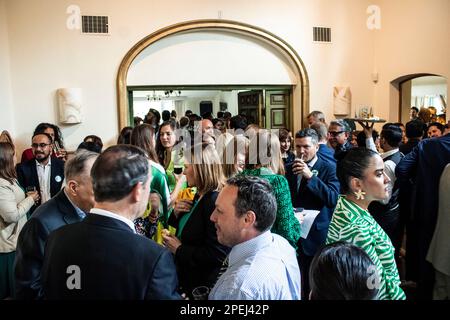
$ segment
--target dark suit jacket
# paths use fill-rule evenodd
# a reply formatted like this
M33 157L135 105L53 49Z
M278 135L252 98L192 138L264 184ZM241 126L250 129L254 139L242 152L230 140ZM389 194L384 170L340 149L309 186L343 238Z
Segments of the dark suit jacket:
M323 160L325 161L329 161L333 163L336 163L336 159L334 157L334 150L326 145L327 144L319 144L319 149L317 153L317 156Z
M15 265L15 290L17 299L37 299L42 297L40 275L43 260L45 243L50 233L51 232L65 225L81 221L80 217L73 206L69 201L62 189L57 195L38 208L24 226L19 235L16 252Z
M215 208L215 201L219 193L215 191L206 193L195 208L181 233L181 239L182 245L176 250L175 258L181 289L190 296L194 287L203 286L212 287L215 283L222 264L227 255L231 249L218 243L215 226L210 217ZM169 224L178 228L178 222L172 214L169 220Z
M293 202L293 206L311 210L320 210L319 214L316 218L306 239L300 238L300 245L307 256L314 256L319 247L325 243L326 237L333 212L337 202L340 187L339 182L336 176L336 166L334 162L325 161L318 157L317 161L311 170L317 170L318 174L305 183L301 184L297 189L297 175L293 174L292 169L292 165L289 166L286 175L291 193L291 197Z
M29 186L35 186L40 193L40 187L37 172L35 159L33 159L17 165L16 170L17 174L17 178L21 186L25 189ZM50 192L52 198L61 190L64 178L64 163L62 160L52 157L51 159L50 188ZM40 199L36 206L32 207L30 212L32 212L41 204ZM59 182L55 180L58 175L60 178Z
M126 223L116 219L91 213L83 221L65 226L51 233L46 246L42 274L41 273L44 299L111 299L118 300L169 299L181 299L176 291L178 283L173 257L169 251L148 238L134 233ZM67 283L76 285L76 278L79 274L80 289L69 289ZM70 266L76 266L80 271L71 271Z
M439 138L426 139L422 141L408 154L404 157L396 167L396 176L401 184L406 183L411 179L414 181L415 195L412 199L412 215L410 219L414 231L412 235L417 238L416 247L413 251L407 250L417 255L417 260L415 263L420 266L418 271L419 279L418 288L420 297L422 297L422 287L420 278L427 274L427 269L431 269L431 265L425 259L435 228L437 220L439 185L440 177L445 167L450 161L450 133ZM427 288L427 292L423 292L427 297L431 298L432 288L432 281L425 279Z

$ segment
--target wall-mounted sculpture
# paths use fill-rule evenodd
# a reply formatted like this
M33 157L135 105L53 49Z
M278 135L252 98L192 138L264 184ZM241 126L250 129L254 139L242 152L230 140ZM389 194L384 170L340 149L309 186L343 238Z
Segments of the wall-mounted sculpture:
M57 96L59 111L59 115L60 123L67 124L76 124L82 122L82 92L81 88L61 88L56 91Z
M351 110L351 92L349 87L334 87L333 93L334 109L334 115L341 115L345 116L350 114Z

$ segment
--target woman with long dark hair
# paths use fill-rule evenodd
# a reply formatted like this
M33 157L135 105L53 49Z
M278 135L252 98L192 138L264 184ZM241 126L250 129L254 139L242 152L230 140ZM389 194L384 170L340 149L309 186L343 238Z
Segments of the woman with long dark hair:
M384 171L384 163L381 157L377 152L364 148L354 148L341 154L337 166L337 174L343 194L339 197L329 228L326 240L327 244L342 240L353 243L366 251L376 266L376 272L373 283L379 287L378 300L398 300L405 299L405 295L400 286L400 280L394 256L394 248L390 239L368 211L369 204L375 200L384 200L389 196L388 187L389 178Z
M168 210L170 203L170 194L167 182L164 168L158 163L158 161L154 145L155 136L153 127L148 124L142 124L137 126L132 130L131 137L131 144L139 147L145 151L151 163L152 177L150 188L150 194L149 201L146 212L142 218L139 218L134 221L137 232L150 238L155 234L158 219L165 225L167 225L168 214ZM151 199L151 194L156 194L157 196L156 200ZM156 202L156 206L151 204Z
M54 148L52 154L53 157L56 157L64 161L67 160L67 153L64 146L64 143L61 131L59 127L53 124L47 123L40 123L35 129L33 135L34 136L41 133L46 133L50 135L52 139L52 141ZM21 159L22 163L34 158L34 153L33 155L32 147L23 151Z
M185 142L178 142L176 131L177 129L176 122L172 120L167 121L163 122L159 128L157 141L156 144L156 150L159 162L165 168L169 188L171 195L171 204L175 201L179 191L185 187L185 182L180 176L181 172L174 173L175 165L179 168L183 168L183 163L184 155L183 157Z

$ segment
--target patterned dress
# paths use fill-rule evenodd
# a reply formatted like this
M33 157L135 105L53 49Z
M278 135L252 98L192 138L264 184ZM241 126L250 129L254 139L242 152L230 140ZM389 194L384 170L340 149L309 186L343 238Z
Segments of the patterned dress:
M402 300L406 299L404 292L399 286L400 282L397 268L394 257L394 248L390 240L386 234L369 213L354 203L348 200L344 196L340 196L337 203L328 231L326 243L329 244L340 240L350 242L364 249L377 267L377 271L380 276L379 285L378 299L383 300Z
M300 237L300 225L298 219L295 217L288 182L284 176L275 174L265 167L257 169L246 169L240 174L255 176L265 179L271 184L277 203L277 209L276 220L272 227L271 232L275 233L283 237L296 249L298 248L297 243Z
M166 226L168 219L170 195L166 176L164 170L162 166L150 160L151 164L152 176L152 180L150 186L150 192L159 194L160 200L160 221ZM147 215L151 207L150 201L147 205L146 213L142 218L138 218L134 221L136 232L149 238L152 238L156 231L157 225L150 222Z

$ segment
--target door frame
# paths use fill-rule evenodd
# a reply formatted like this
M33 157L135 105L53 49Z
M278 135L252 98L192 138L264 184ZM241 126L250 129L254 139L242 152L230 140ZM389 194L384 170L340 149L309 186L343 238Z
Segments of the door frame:
M449 85L448 80L445 76L437 74L427 73L417 73L413 74L409 74L398 77L390 82L390 114L392 115L389 117L393 119L392 114L396 114L397 121L402 123L402 106L403 84L408 81L418 78L429 76L441 77L447 80L447 90L448 92ZM449 118L447 115L447 119Z
M145 49L158 41L173 35L184 32L207 31L223 31L236 34L245 35L264 42L270 45L288 59L294 68L294 72L297 82L293 87L292 100L291 99L292 106L290 114L290 121L289 126L294 132L303 127L303 121L309 112L309 80L307 72L303 62L297 52L284 40L272 33L261 28L240 22L230 20L214 19L206 19L204 20L195 20L178 23L158 30L142 39L131 48L125 55L120 64L116 80L117 94L118 120L119 132L122 127L129 125L129 118L130 120L128 101L127 76L130 67L135 58Z

